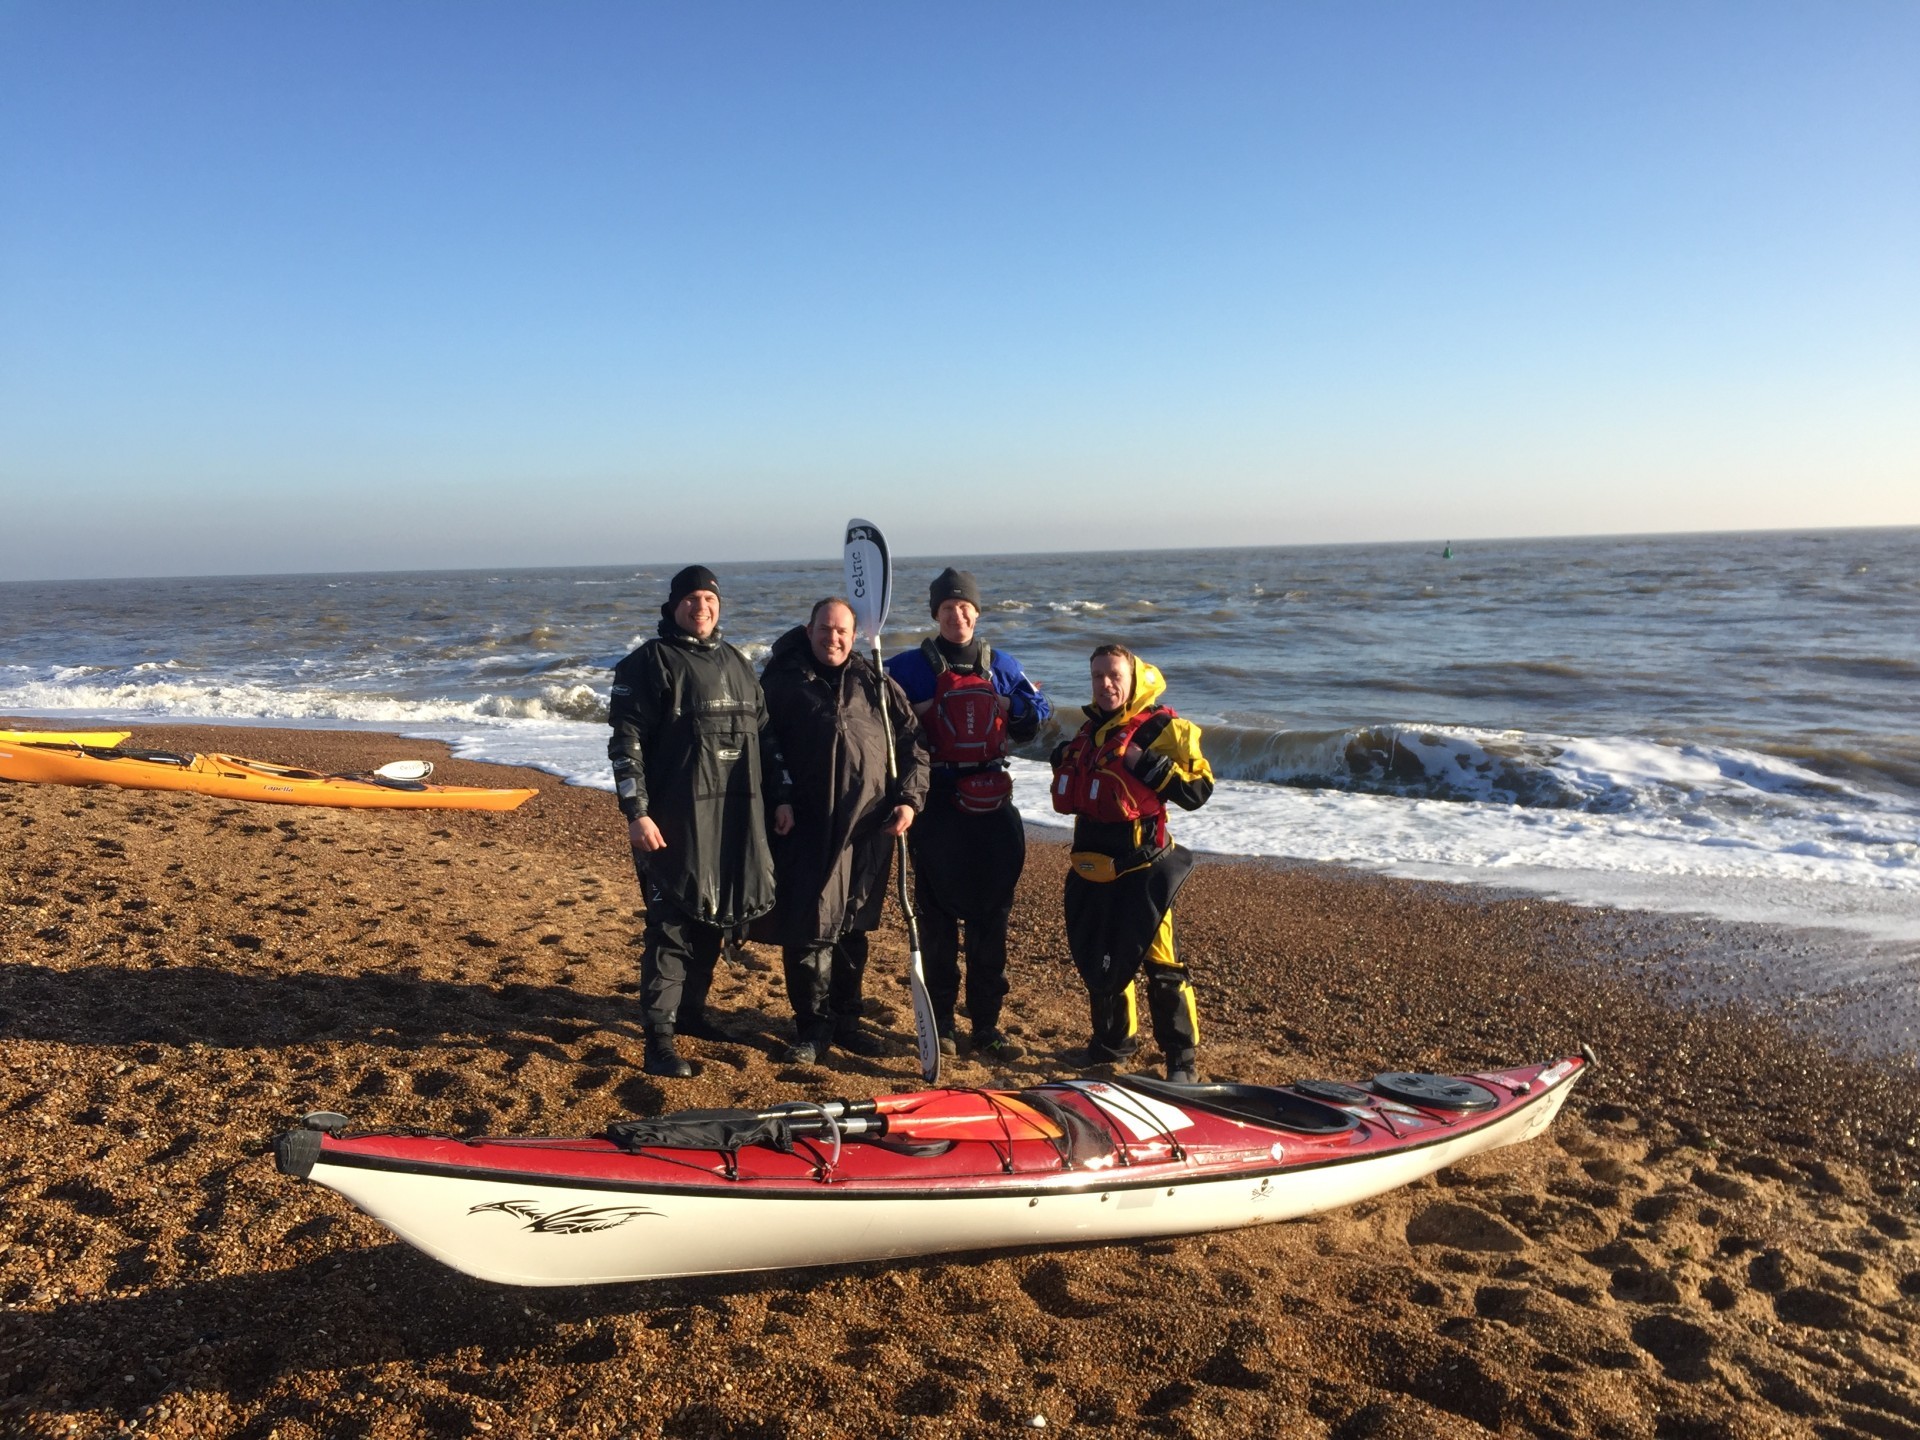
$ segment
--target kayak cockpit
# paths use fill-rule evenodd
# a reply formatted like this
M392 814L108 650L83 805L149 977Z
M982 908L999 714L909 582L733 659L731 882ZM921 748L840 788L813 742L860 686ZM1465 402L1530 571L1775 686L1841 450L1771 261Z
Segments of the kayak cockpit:
M1360 1122L1345 1110L1279 1087L1226 1083L1175 1083L1141 1075L1116 1076L1114 1083L1155 1098L1205 1110L1243 1122L1310 1135L1336 1135L1357 1129Z

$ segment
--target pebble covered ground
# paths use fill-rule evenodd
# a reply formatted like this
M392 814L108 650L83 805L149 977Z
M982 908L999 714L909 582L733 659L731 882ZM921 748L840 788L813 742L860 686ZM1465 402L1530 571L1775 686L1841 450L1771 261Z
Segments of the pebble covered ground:
M330 811L147 792L0 785L0 1302L0 1434L210 1436L944 1437L1025 1434L1360 1437L1920 1437L1920 1090L1912 1056L1853 1059L1764 1013L1684 1003L1669 980L1691 927L1660 919L1308 867L1204 859L1181 903L1183 948L1196 970L1211 1078L1354 1080L1388 1069L1470 1070L1595 1048L1601 1061L1547 1137L1478 1158L1372 1202L1309 1220L1213 1236L570 1291L509 1289L469 1280L406 1246L330 1192L277 1174L269 1141L309 1109L342 1109L362 1126L591 1134L622 1114L918 1088L898 931L877 936L869 1010L898 1055L786 1067L787 1013L771 951L723 968L715 1000L753 1033L744 1044L683 1043L699 1074L667 1083L640 1073L635 886L610 798L525 772L449 761L438 746L358 733L151 727L133 743L167 749L226 749L339 771L421 755L453 784L539 784L542 794L511 815ZM1062 1074L1085 1019L1057 917L1064 848L1035 840L1015 917L1012 1028L1033 1053L1017 1080ZM963 1059L957 1084L997 1078Z

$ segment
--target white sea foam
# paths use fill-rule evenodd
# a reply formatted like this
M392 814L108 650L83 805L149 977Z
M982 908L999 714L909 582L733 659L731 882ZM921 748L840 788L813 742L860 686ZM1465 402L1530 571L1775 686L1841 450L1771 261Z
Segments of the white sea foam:
M24 715L90 715L120 721L210 720L236 723L306 721L325 727L331 723L408 725L438 722L540 720L605 720L605 698L585 684L543 686L536 696L485 693L469 699L431 698L414 700L325 689L286 688L242 681L211 683L166 680L93 683L84 675L76 682L33 680L0 687L0 711Z
M1403 876L1515 887L1589 903L1611 903L1774 923L1839 925L1887 939L1920 940L1920 826L1913 815L1854 817L1833 808L1755 815L1738 809L1600 812L1415 798L1225 780L1202 811L1173 814L1169 825L1176 838L1196 851L1290 858L1357 866ZM1071 823L1052 811L1046 766L1018 760L1015 797L1028 821L1045 826Z
M1203 810L1171 817L1175 837L1197 851L1308 860L1357 866L1409 877L1507 886L1589 903L1610 903L1773 923L1838 925L1888 939L1920 940L1920 830L1913 817L1885 816L1848 837L1845 813L1832 807L1793 816L1603 813L1410 798L1226 780ZM610 791L603 730L578 725L518 723L482 730L435 726L421 733L447 740L464 757L532 765L581 785ZM1027 820L1046 827L1069 824L1050 807L1049 772L1042 763L1015 760L1016 800ZM1683 772L1704 779L1698 758L1679 761ZM1639 756L1642 771L1655 758Z
M1889 939L1920 940L1920 806L1758 752L1700 744L1397 727L1319 736L1252 737L1221 747L1224 778L1205 810L1172 817L1175 836L1195 850L1349 864L1405 876L1503 885L1576 899L1782 923L1838 925ZM587 683L543 685L535 694L411 699L317 687L200 679L173 661L124 668L0 666L0 713L126 721L192 720L381 729L448 742L462 758L536 767L580 785L609 790L603 693ZM1033 824L1064 825L1051 809L1046 766L1025 758L1014 763L1018 803ZM1377 761L1384 737L1386 761L1373 789L1356 788L1351 764Z

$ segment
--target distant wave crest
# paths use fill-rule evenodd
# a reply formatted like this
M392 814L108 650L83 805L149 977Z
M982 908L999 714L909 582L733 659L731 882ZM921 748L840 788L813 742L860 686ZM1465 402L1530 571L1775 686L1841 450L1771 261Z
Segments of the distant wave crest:
M1461 728L1378 725L1331 731L1271 731L1231 726L1208 727L1203 742L1217 776L1315 789L1326 788L1413 798L1612 814L1647 808L1664 809L1710 802L1760 804L1784 800L1860 800L1856 788L1786 758L1700 743L1668 743L1622 738L1562 738Z

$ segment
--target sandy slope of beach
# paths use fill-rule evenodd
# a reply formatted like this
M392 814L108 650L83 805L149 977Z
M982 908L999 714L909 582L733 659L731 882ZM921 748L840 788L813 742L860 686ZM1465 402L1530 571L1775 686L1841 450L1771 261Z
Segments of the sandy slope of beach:
M1384 1069L1470 1069L1596 1047L1602 1062L1552 1132L1349 1211L1230 1235L569 1292L509 1290L466 1280L396 1241L333 1194L277 1175L267 1142L309 1108L341 1108L363 1125L590 1133L625 1113L916 1087L897 933L877 945L874 1022L903 1039L898 1057L797 1072L779 1063L787 1016L769 951L724 971L716 998L755 1030L747 1044L685 1045L700 1074L665 1084L638 1071L636 891L610 798L527 773L448 761L437 746L363 734L153 727L136 744L219 750L339 769L423 754L453 783L538 784L543 793L516 814L362 813L238 804L189 795L0 785L0 1196L0 1434L200 1436L963 1436L1051 1430L1118 1436L1920 1436L1920 1089L1910 1060L1848 1061L1764 1016L1676 1004L1660 960L1687 932L1667 921L1307 868L1205 861L1183 900L1185 947L1199 974L1208 1074L1238 1079L1359 1078ZM1063 849L1036 843L1015 921L1014 1029L1035 1052L1021 1079L1056 1073L1084 1018L1056 916Z

